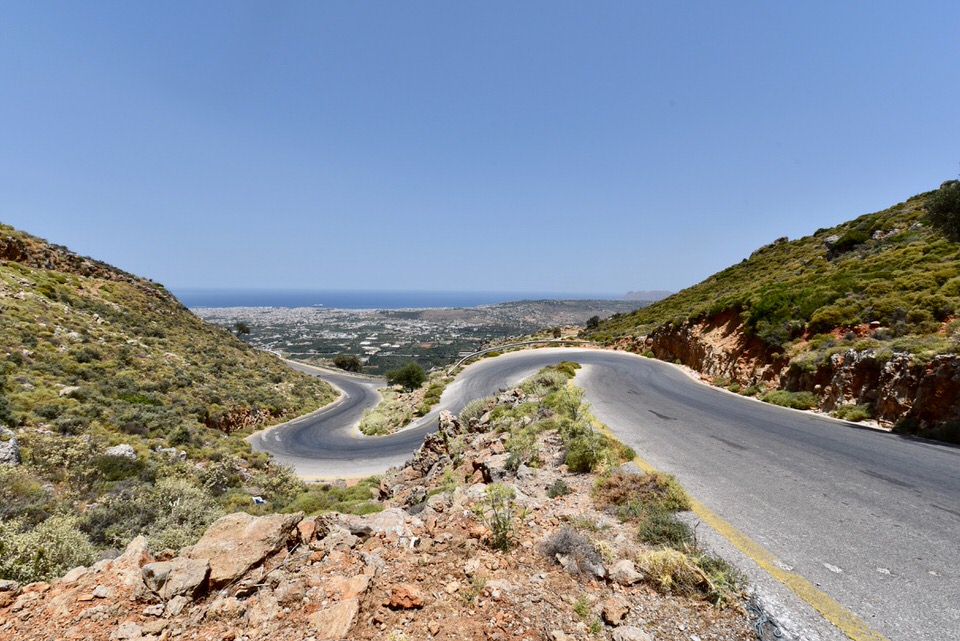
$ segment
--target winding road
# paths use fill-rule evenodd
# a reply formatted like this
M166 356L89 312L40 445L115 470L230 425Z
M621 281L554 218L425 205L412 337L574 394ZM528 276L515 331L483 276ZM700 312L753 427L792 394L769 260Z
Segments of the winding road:
M700 503L771 555L780 571L804 578L814 592L802 600L754 563L758 559L727 544L729 532L700 525L696 532L747 572L768 604L795 638L920 640L960 640L960 448L853 426L817 415L783 409L703 385L672 365L622 352L555 348L513 353L471 364L444 393L440 407L456 412L470 400L514 384L544 365L567 359L584 364L576 383L585 388L595 416L655 467L675 475ZM435 424L434 412L419 425L388 437L362 437L353 427L364 409L377 403L376 382L327 372L321 375L345 393L334 406L251 437L255 449L267 450L306 477L347 477L376 473L405 461ZM818 600L833 600L865 624L866 631L844 628L845 636L813 612Z

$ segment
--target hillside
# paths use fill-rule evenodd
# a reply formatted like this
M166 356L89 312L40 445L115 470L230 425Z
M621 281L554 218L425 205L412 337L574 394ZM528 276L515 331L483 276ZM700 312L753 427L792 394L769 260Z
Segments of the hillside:
M894 206L796 240L782 238L755 251L749 258L651 306L609 319L588 335L596 340L686 364L725 384L750 393L781 390L768 400L830 410L843 417L873 417L899 425L899 429L940 438L955 438L960 409L946 381L953 376L960 323L953 318L960 305L960 247L931 226L926 216L929 201L938 191L918 195Z
M324 383L290 370L273 356L251 348L225 330L203 323L161 286L11 228L0 225L0 356L3 374L0 407L0 477L0 576L44 577L63 569L57 564L87 562L101 550L125 546L138 533L150 531L156 544L173 547L187 543L224 510L252 508L250 493L261 494L277 509L304 489L291 474L272 468L265 456L252 453L240 436L250 430L316 409L334 399L333 390ZM29 551L55 540L76 554L55 562L41 553L32 558Z
M75 569L51 583L0 582L0 638L39 641L54 639L266 639L285 641L311 639L565 641L579 639L626 641L713 639L740 641L757 638L757 630L779 634L780 630L758 605L745 603L744 578L735 568L703 549L680 514L690 500L671 476L643 473L633 462L617 465L633 453L594 430L580 390L567 385L577 366L563 364L542 370L515 389L469 404L458 418L444 411L439 427L407 463L368 487L361 487L384 510L373 515L230 514L211 525L196 545L165 553L138 537L119 558Z

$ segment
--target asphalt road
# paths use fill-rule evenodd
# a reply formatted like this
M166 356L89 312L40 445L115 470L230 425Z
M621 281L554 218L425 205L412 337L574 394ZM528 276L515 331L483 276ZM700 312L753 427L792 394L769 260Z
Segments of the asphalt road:
M544 365L569 358L585 365L576 382L585 388L595 415L654 466L675 475L694 497L776 556L783 567L797 573L891 640L937 639L960 640L960 448L860 428L811 414L785 410L702 385L669 364L620 352L572 349L544 349L509 354L470 365L446 391L440 404L457 412L467 401L513 384ZM345 420L363 411L355 406L342 414L326 415L269 432L259 445L308 475L340 476L351 470L371 473L402 462L417 446L432 423L385 438L358 437ZM802 636L837 638L833 628L797 623ZM793 608L791 597L767 580L770 592ZM796 610L799 620L810 615Z

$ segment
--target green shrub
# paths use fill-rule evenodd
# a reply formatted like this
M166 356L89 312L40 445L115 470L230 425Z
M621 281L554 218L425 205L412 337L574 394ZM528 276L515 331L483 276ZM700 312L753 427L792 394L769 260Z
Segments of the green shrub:
M547 496L552 499L568 495L573 491L568 484L562 479L558 479L547 488Z
M491 546L500 551L508 551L513 545L515 534L515 515L514 491L512 487L500 484L491 484L485 489L482 501L475 508L475 512L491 533Z
M567 450L564 462L572 473L585 473L594 471L603 459L605 441L601 434L590 431L582 433L566 441Z
M78 519L72 516L57 515L49 518L33 528L26 529L20 520L0 521L0 578L15 580L24 583L43 580L48 581L63 574L72 567L91 565L96 558L95 548L87 538L77 527Z
M960 182L953 180L945 183L927 199L927 218L933 226L952 242L960 242Z
M650 545L675 548L681 550L688 550L693 542L692 532L688 525L676 518L675 512L655 503L644 506L639 512L637 522L637 533L638 539Z
M846 406L839 406L834 409L833 414L836 418L849 421L856 422L866 420L872 417L869 405L850 405Z
M362 371L363 367L359 357L352 355L340 354L335 357L333 361L334 366L345 371L358 373Z
M409 391L420 387L426 379L426 374L422 366L412 360L401 367L387 371L385 377L388 383L392 385L400 385Z
M30 471L21 466L0 465L0 521L8 521L18 518L26 527L31 527L43 521L51 515L56 506L56 501L52 491L45 490Z
M764 395L761 399L765 402L780 406L803 410L808 410L817 406L817 399L815 395L809 392L791 392L784 390L772 390Z

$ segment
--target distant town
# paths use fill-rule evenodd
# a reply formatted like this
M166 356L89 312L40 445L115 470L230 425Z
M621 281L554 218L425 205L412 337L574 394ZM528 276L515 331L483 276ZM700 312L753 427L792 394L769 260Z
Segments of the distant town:
M404 362L414 360L427 369L452 363L460 355L475 351L493 342L550 328L583 326L593 315L603 318L633 310L648 303L636 300L542 300L512 302L465 308L446 308L373 310L333 309L318 307L265 307L193 308L193 312L206 321L239 332L242 338L256 347L307 362L328 362L341 353L360 357L365 373L380 374Z

